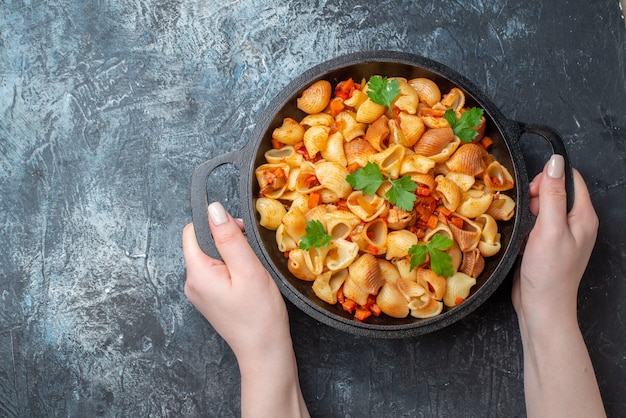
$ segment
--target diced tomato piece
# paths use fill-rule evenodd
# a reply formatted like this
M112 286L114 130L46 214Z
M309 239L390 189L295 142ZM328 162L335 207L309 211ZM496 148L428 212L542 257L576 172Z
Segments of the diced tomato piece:
M376 316L380 316L380 315L382 312L381 308L375 303L370 306L370 311Z
M435 229L438 223L439 219L437 216L433 215L431 215L428 220L427 222L427 226L431 229Z
M431 192L430 188L429 188L425 186L418 186L416 190L416 194L419 196L424 196L422 197L429 196L430 196Z
M331 114L334 118L335 117L342 111L343 111L345 107L343 102L344 98L335 97L337 98L333 98L330 102L330 108Z
M460 229L462 229L464 225L464 223L463 219L456 217L452 216L454 217L450 217L449 222L454 225Z
M486 136L481 139L480 143L483 148L487 150L488 149L493 145L493 141L490 137Z
M351 314L356 310L357 306L356 302L353 301L349 299L344 299L346 300L342 303L341 304L343 309L347 312Z
M342 304L345 302L345 298L343 290L343 285L341 285L338 290L337 293L337 298L338 302Z
M460 305L463 301L464 303L465 299L461 297L457 297L455 300L455 305Z
M273 139L272 138L271 143L273 148L276 149L280 149L284 147L285 145L285 144L277 140Z
M320 192L316 191L309 193L308 206L308 208L311 209L319 205L319 204L321 200L321 196Z
M356 320L362 321L366 319L372 315L372 313L371 311L367 309L357 308L355 313L354 314Z

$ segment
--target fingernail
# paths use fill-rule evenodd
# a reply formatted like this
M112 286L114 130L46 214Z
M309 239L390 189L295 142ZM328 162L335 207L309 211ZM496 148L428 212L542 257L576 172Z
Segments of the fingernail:
M548 169L547 173L549 177L554 178L559 178L563 177L564 171L564 159L562 155L554 154L551 158L548 165Z
M228 221L228 216L222 204L218 202L213 202L208 207L208 211L209 217L212 223L216 226L220 225Z

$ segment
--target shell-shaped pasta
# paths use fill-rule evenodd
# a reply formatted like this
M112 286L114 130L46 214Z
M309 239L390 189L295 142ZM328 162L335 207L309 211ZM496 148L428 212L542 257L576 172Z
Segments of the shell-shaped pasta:
M413 154L409 155L405 155L402 161L399 174L401 176L405 174L411 174L415 173L424 174L428 173L435 166L435 162L431 159L418 154Z
M498 233L492 243L480 240L478 244L478 248L483 257L490 257L496 254L500 251L501 247L501 235Z
M508 220L512 218L515 212L515 203L513 199L507 195L499 194L495 196L490 206L486 212L496 220L500 220L504 221Z
M416 271L417 278L416 276L417 283L430 292L431 297L437 300L442 300L445 294L446 290L446 278L438 275L431 269L417 268Z
M476 278L481 274L484 269L485 265L485 261L479 249L475 248L471 250L463 253L463 259L461 264L459 268L459 271L471 277Z
M304 144L308 154L311 157L313 157L319 152L326 149L330 128L326 126L321 125L317 125L311 127L305 131L303 138Z
M380 168L383 175L391 177L393 179L397 179L399 176L401 166L406 150L406 148L400 145L394 145L381 152L374 154L369 157L369 160L377 164Z
M298 193L296 190L297 183L297 179L300 172L300 166L298 167L292 167L289 173L287 183L287 188L285 192L281 196L281 200L293 200ZM294 194L293 197L290 197L290 194Z
M343 135L338 131L329 135L327 141L325 150L321 150L322 158L328 161L332 161L340 164L343 166L347 166L348 164L344 148L344 142Z
M301 125L306 127L321 126L325 126L330 127L335 123L335 119L330 114L326 113L318 113L305 116L300 122Z
M458 245L456 242L453 242L452 246L447 249L446 252L450 255L453 269L454 273L455 272L459 270L461 263L462 265L463 254Z
M455 136L453 130L449 127L446 128L430 129L423 133L418 142L413 146L414 153L427 157L433 156L440 153L449 143L453 141Z
M325 221L328 213L333 209L326 205L318 205L306 211L304 215L306 222L313 221L319 221L324 227L326 229Z
M388 261L394 258L401 258L408 255L408 249L412 246L417 244L418 240L415 234L405 229L394 231L387 234L386 252L385 257Z
M349 173L345 166L339 163L331 161L321 161L315 164L315 172L316 176L323 187L332 191L341 199L343 198L347 198L352 191L350 184L345 180Z
M300 209L301 212L304 213L309 210L308 203L309 197L305 194L295 191L287 193L281 196L281 200L285 199L286 200L291 200L290 210L296 208Z
M362 220L366 222L372 221L374 219L383 214L387 207L385 203L385 199L377 195L366 195L361 191L354 191L347 197L347 205L351 212L358 216Z
M307 194L312 193L310 192L321 190L323 187L320 181L316 175L316 168L314 164L306 160L302 165L299 173L296 180L296 191L300 193Z
M353 165L355 164L361 167L365 166L369 160L369 156L375 154L377 151L369 142L362 138L357 138L349 142L345 142L343 146L347 162L346 166L347 165Z
M364 92L360 90L356 89L353 92L351 97L345 100L344 101L344 105L351 107L357 110L359 106L368 99L368 95Z
M381 115L381 116L368 126L364 138L373 148L380 152L387 148L388 144L388 140L390 135L389 120L385 114Z
M424 319L434 317L440 314L443 310L443 302L436 300L432 298L426 298L426 302L423 302L422 299L414 299L409 302L410 315L416 318Z
M302 236L306 235L306 224L307 220L304 214L299 207L292 205L288 211L284 215L282 219L282 223L285 227L285 231L290 237L298 242Z
M325 264L328 270L334 271L338 270L345 269L357 258L359 249L357 244L343 239L333 239L328 246L328 251L325 258Z
M365 291L369 294L377 294L384 281L381 274L379 265L376 258L373 255L365 253L358 258L348 268L350 277L359 288Z
M297 108L308 114L315 114L323 111L328 106L332 92L332 85L326 80L318 80L304 90L301 96L296 101Z
M377 218L367 223L358 225L353 230L350 235L351 240L357 244L360 250L366 253L371 253L375 255L381 255L386 253L386 248L388 232L387 226L383 219Z
M357 285L353 277L349 273L343 284L343 293L346 298L355 302L360 305L364 305L367 303L370 293Z
M413 174L410 174L411 179L416 183L421 185L426 186L432 190L434 190L436 186L435 177L431 174L411 173Z
M327 233L333 237L333 239L343 239L347 238L355 227L361 223L361 219L350 211L346 210L334 210L336 211L329 212L324 215L324 219Z
M441 108L420 108L418 111L418 116L421 117L424 123L428 128L433 129L438 129L443 128L450 127L449 122L444 118L445 110L442 105Z
M308 250L305 250L303 254L304 256L304 260L308 269L316 276L321 274L324 270L325 258L329 250L329 246L317 248L313 247Z
M408 316L409 310L407 301L394 283L385 282L381 288L376 298L376 304L378 305L382 312L389 316L396 318L404 318Z
M305 128L299 123L295 120L287 117L288 118L284 118L281 126L274 129L272 133L272 137L273 139L282 143L290 145L294 145L302 141L304 136Z
M487 214L482 214L474 219L477 224L481 226L481 241L484 241L485 243L492 244L496 242L498 231L498 226L496 220L491 216Z
M395 79L398 81L400 89L400 93L397 98L393 102L393 106L397 108L406 113L414 115L416 114L419 101L419 96L416 90L409 85L406 79L398 77L393 77L388 79L391 80Z
M447 279L447 290L443 300L444 304L449 307L455 307L469 296L471 289L476 283L476 279L461 272L457 272L452 276Z
M426 233L423 239L425 242L429 242L435 234L439 234L450 239L454 240L453 235L448 225L441 223L443 222L438 222L437 226L434 228L426 231Z
M403 112L399 112L398 118L401 130L404 136L404 142L400 144L406 147L411 147L421 138L424 133L426 128L421 118L416 115Z
M286 214L286 210L282 203L277 200L268 198L258 198L255 203L255 208L260 216L259 224L265 228L271 230L276 230L281 224L283 216Z
M514 186L514 179L507 169L503 165L496 161L494 161L488 165L483 176L483 180L487 188L493 191L502 191L512 189Z
M419 284L415 281L401 276L396 282L396 285L398 289L405 298L408 301L412 299L421 297L426 294L426 288Z
M333 305L338 302L337 297L338 290L343 284L348 276L347 269L335 271L327 271L316 277L315 281L313 282L312 289L316 296L327 303Z
M441 103L445 108L449 108L455 110L455 112L460 112L463 107L464 107L465 103L465 95L463 91L458 88L454 87L441 99Z
M461 202L462 193L460 188L454 182L450 180L446 177L440 175L436 177L436 185L435 189L438 193L442 200L442 202L446 208L452 212L456 211L457 208Z
M486 168L484 160L486 152L482 146L471 143L467 143L460 146L456 151L446 162L447 167L454 172L458 172L472 176L476 176L484 172Z
M459 216L459 218L463 219L463 228L460 228L452 223L448 224L454 238L462 252L469 251L477 246L481 235L481 229L479 225L467 218Z
M398 206L393 206L389 208L386 220L387 225L389 229L394 230L401 230L407 227L411 223L414 218L412 211L407 211L397 207Z
M353 112L344 110L335 117L337 129L341 132L346 142L348 142L358 137L365 135L365 131L367 127L367 124L356 121L356 114Z
M290 251L297 249L298 247L299 238L297 239L292 238L287 232L284 224L280 224L276 230L276 240L279 251L284 253Z
M472 187L475 182L475 177L466 174L455 172L449 171L445 176L459 186L462 192L466 192Z
M280 197L285 191L287 187L287 182L290 169L289 165L282 163L277 164L264 164L256 168L255 175L260 188L260 193L262 196L276 199Z
M307 266L305 259L305 255L306 251L299 249L295 249L289 252L288 270L297 278L301 280L308 281L313 281L316 279L317 275L310 270Z
M356 114L356 121L367 124L372 123L382 116L386 112L386 107L378 104L374 102L368 98L358 107Z
M438 85L430 79L421 77L419 78L415 78L408 81L408 83L418 94L420 102L425 102L430 107L441 100L441 92Z
M407 280L411 281L416 282L416 273L414 268L412 270L410 260L407 258L402 258L393 260L392 259L392 263L396 266L401 279Z
M395 265L388 261L377 257L377 262L378 262L382 278L387 282L395 284L400 277L400 275Z
M397 144L401 145L407 142L403 132L397 119L390 119L388 122L388 127L390 132L388 140L387 139L388 144L381 144L384 146L397 145Z
M493 194L484 192L484 191L473 189L463 193L461 202L455 211L461 215L468 218L475 218L483 214L489 207L493 199Z
M428 157L437 163L442 163L449 159L461 144L461 140L456 136L442 151L437 154ZM446 166L442 164L444 167Z
M288 164L292 168L296 168L300 166L304 160L303 156L295 151L294 147L290 145L286 145L279 149L271 149L265 152L264 155L267 162L271 164L276 164L283 163Z

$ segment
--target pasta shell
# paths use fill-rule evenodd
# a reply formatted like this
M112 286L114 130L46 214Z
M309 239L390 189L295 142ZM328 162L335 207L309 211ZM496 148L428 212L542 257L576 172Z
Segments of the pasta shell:
M423 239L425 242L429 242L435 234L439 234L450 239L454 240L453 235L448 225L441 223L443 222L438 222L437 226L433 229L427 230L425 235Z
M357 122L369 124L374 122L384 114L387 108L374 102L368 98L358 107L356 114L356 120Z
M418 115L422 120L427 127L431 129L437 129L450 127L449 122L444 118L445 110L443 107L439 109L427 108L420 108L418 111Z
M452 276L447 279L447 290L443 300L444 304L449 307L455 307L469 296L471 289L476 283L476 279L461 272L457 272Z
M321 126L331 127L335 123L335 119L331 115L327 113L318 113L309 115L303 118L300 122L301 125L306 127Z
M352 191L352 186L345 180L349 173L345 166L339 163L331 161L321 161L315 164L315 173L320 182L323 187L332 191L341 199L347 198Z
M388 237L387 226L383 219L377 218L370 222L356 226L350 236L351 240L357 244L360 250L366 253L371 253L375 255L381 255L386 253L387 235Z
M405 228L413 221L414 217L412 212L401 209L396 206L392 206L389 210L387 215L386 222L389 229L396 230L401 230Z
M258 198L255 203L255 208L260 216L259 224L265 228L274 231L281 225L282 219L287 212L284 206L278 200L267 198Z
M376 298L376 304L378 305L382 312L389 316L396 318L404 318L408 316L409 310L407 301L394 283L385 282L381 288L379 293Z
M394 79L398 81L400 89L400 93L397 98L393 102L393 106L406 113L414 115L416 114L419 101L419 96L416 90L409 85L406 79L398 77L393 77L395 78L390 78L390 81Z
M488 165L483 176L483 180L487 188L493 191L502 191L512 189L514 186L514 180L512 176L506 168L498 162L494 161Z
M321 150L322 158L328 161L332 161L340 164L344 167L348 165L347 159L345 154L344 145L345 142L341 133L337 131L329 135L327 141L325 150Z
M295 151L294 147L290 145L286 145L281 148L277 149L272 148L264 153L265 158L267 162L271 164L275 164L284 163L288 165L292 168L296 168L300 166L304 160L303 156Z
M493 199L493 195L491 193L487 193L474 189L472 189L467 192L463 193L461 202L455 211L466 218L475 218L483 214L489 207Z
M476 217L474 221L481 226L481 240L489 244L492 244L496 242L496 237L498 233L498 226L496 220L491 216L487 214L481 214L480 216Z
M305 251L300 249L295 249L289 252L288 270L297 278L301 280L308 281L313 281L316 279L317 275L312 272L307 266L305 259Z
M325 259L325 264L328 270L335 271L347 268L357 257L359 249L357 244L343 239L334 239L329 243L328 250Z
M454 182L443 176L438 176L436 179L436 185L435 189L437 193L437 195L441 197L442 202L447 209L454 213L461 202L461 196L462 198L461 189Z
M407 280L411 281L416 282L416 273L414 269L411 269L410 260L407 258L400 259L396 259L391 262L396 266L401 279Z
M296 101L297 108L308 114L313 114L322 112L328 105L332 94L332 85L326 80L319 80L314 83L304 90L301 96Z
M279 127L274 129L272 133L272 139L280 142L284 144L294 145L302 141L304 136L305 128L299 123L295 120L287 117L283 119L282 125Z
M326 126L319 125L308 128L305 132L303 138L304 144L306 148L307 152L310 157L314 157L319 151L326 149L327 142L329 136L330 128Z
M432 190L434 190L436 186L435 177L431 174L412 173L410 176L412 180L413 181L418 184L420 184L426 186Z
M452 171L466 174L472 176L476 176L484 172L486 168L484 158L486 153L484 149L479 145L471 143L467 143L460 146L452 156L446 162L447 167Z
M400 127L404 136L404 142L400 144L404 146L410 148L417 142L424 133L426 128L421 118L415 115L403 112L400 112L398 116Z
M459 217L464 220L462 229L452 223L448 225L452 233L454 238L462 252L469 251L477 246L481 235L481 230L480 226L467 218L463 217Z
M485 260L477 247L471 250L463 253L463 259L461 264L459 268L459 271L473 278L478 277L482 272L485 266Z
M384 213L387 208L385 203L385 199L377 195L366 195L361 191L354 191L347 197L347 205L351 212L358 216L362 220L366 222L371 221Z
M432 107L433 105L441 100L441 93L438 85L429 78L419 78L415 78L408 81L408 83L418 94L420 102L425 102L428 106Z
M431 297L437 300L442 300L445 294L446 290L446 278L438 275L431 269L417 268L416 271L417 278L416 276L417 283L430 292Z
M475 182L475 177L466 174L449 171L445 176L450 180L454 182L460 188L463 193L469 190Z
M388 233L387 238L385 259L389 260L395 258L400 258L408 256L408 249L412 246L417 244L418 240L415 234L405 229L395 231Z
M356 113L344 110L335 117L337 129L341 132L345 140L345 141L349 142L358 137L365 135L365 131L367 127L367 124L358 122L356 118Z
M357 110L359 106L368 99L368 95L362 91L357 89L355 90L354 90L351 97L346 100L344 100L344 105L347 106L351 107Z
M414 299L409 303L410 315L416 318L424 319L433 317L438 315L442 312L443 308L443 302L431 298L427 298L427 302L423 302L419 299Z
M362 138L357 138L349 142L345 142L343 146L347 162L347 165L353 165L355 164L361 167L365 166L368 161L370 156L376 153L377 151L369 142Z
M416 154L418 154L427 157L433 156L440 153L450 142L454 140L454 133L450 127L445 128L430 129L425 132L413 148Z
M386 115L382 115L372 123L368 127L364 137L367 142L375 149L380 152L387 148L388 144L388 140L390 135L390 130L388 124L389 120Z
M292 238L287 232L284 224L280 224L276 230L276 240L279 251L285 253L297 249L300 238L296 239Z
M307 194L312 193L310 192L321 190L323 187L316 175L316 168L314 164L310 162L306 161L302 164L299 174L296 179L296 191L300 193Z
M491 216L496 220L508 220L512 218L515 212L515 203L512 198L507 195L499 194L495 196L490 206L485 213L489 214Z
M312 289L316 296L327 303L333 305L338 302L337 297L338 290L343 284L348 276L347 269L325 272L318 276L316 278L312 285Z
M425 174L429 172L435 166L435 162L431 159L427 157L422 156L418 154L412 154L410 155L405 155L402 161L400 168L400 175L417 173L421 174Z
M316 247L311 248L303 253L305 262L307 267L315 276L320 275L324 270L325 258L330 248L326 247L314 248Z
M343 293L346 298L355 302L359 305L364 305L367 303L370 293L357 285L353 277L349 273L348 276L345 280L343 286Z
M263 197L267 197L277 199L286 191L290 169L289 165L282 163L277 164L264 164L256 168L255 175L260 188L260 195Z
M490 257L498 253L501 248L501 244L500 240L502 236L498 233L493 243L489 243L482 240L478 242L478 248L481 254L485 257Z
M375 256L369 254L363 254L348 268L350 277L358 287L369 294L377 294L380 287L384 284L384 280L381 275L379 266Z
M415 281L402 277L401 277L396 281L396 285L398 289L405 298L408 301L415 298L418 298L426 294L426 289Z
M395 284L400 277L398 270L394 264L386 260L377 257L377 262L379 266L381 276L385 282L391 283Z
M335 210L326 214L324 218L327 232L330 235L335 239L343 239L347 238L355 227L361 223L361 219L350 211L344 210Z
M304 214L298 207L292 206L284 215L282 218L282 223L285 227L285 232L292 238L298 242L302 236L306 235L306 224L307 220Z
M397 179L399 175L401 164L405 154L406 148L400 145L394 145L381 152L374 154L369 157L369 160L377 164L383 174L392 178L393 179Z
M445 108L449 108L455 110L455 112L460 112L463 107L464 107L465 103L465 95L463 91L458 88L454 87L442 98L441 103Z
M461 140L457 137L455 137L442 151L437 154L428 157L437 163L442 163L449 159L461 144ZM441 166L446 167L443 163Z

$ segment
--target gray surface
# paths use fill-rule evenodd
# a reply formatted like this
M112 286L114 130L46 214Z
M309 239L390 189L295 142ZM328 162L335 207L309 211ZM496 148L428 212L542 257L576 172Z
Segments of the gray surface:
M239 412L239 376L232 352L183 296L184 267L180 245L180 230L190 220L189 181L196 164L244 145L259 113L288 81L311 66L343 53L369 49L404 50L438 60L475 81L509 118L551 125L562 133L574 164L587 179L601 222L599 239L580 291L580 318L610 416L622 416L626 412L625 285L626 258L624 113L626 32L617 0L530 2L507 1L358 3L345 1L241 2L121 1L79 3L61 0L45 2L0 2L0 404L0 416L236 416ZM482 308L447 330L408 340L372 340L353 337L317 323L289 305L304 395L314 417L401 416L523 416L522 353L507 281ZM226 167L210 180L216 196L237 213L237 173ZM547 156L531 139L525 147L531 169L537 171Z

